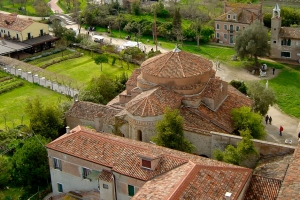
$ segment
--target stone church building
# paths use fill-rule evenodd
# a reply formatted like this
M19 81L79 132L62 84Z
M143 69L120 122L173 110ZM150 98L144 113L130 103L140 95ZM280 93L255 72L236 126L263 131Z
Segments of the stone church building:
M180 50L176 48L172 51L155 56L143 62L140 67L133 72L126 84L126 90L121 93L106 105L101 105L93 103L80 101L75 102L66 114L67 125L72 129L78 125L89 126L101 132L113 133L128 138L140 141L150 142L152 136L156 135L155 124L163 118L164 111L166 107L179 110L181 115L184 119L184 125L185 137L195 145L197 149L197 154L201 154L210 155L211 131L223 133L231 133L235 130L231 118L231 109L245 106L251 106L251 100L243 94L218 77L216 77L216 72L213 68L213 63L206 59Z

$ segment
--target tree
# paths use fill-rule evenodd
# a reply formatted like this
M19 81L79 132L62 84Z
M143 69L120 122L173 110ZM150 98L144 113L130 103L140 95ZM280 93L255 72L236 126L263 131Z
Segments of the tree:
M180 8L176 8L174 13L172 25L173 25L173 32L176 37L177 43L179 42L180 35L182 35L182 28L181 23L182 23L180 11Z
M190 153L195 149L195 146L184 137L183 124L183 117L179 115L179 111L177 109L171 110L170 108L166 108L164 112L164 116L162 120L158 122L157 123L155 128L156 128L157 135L156 135L151 138L153 142L157 145L166 147Z
M25 113L29 115L30 121L30 126L31 130L33 130L35 134L39 134L47 138L56 139L59 135L59 130L60 130L65 127L64 126L64 115L61 109L59 109L58 105L53 104L51 105L44 106L39 98L35 98L31 100L28 99L26 103L25 112Z
M247 95L247 87L245 83L243 82L245 81L242 81L232 80L229 84L236 88L237 89L242 93L246 95Z
M42 0L36 0L34 4L34 8L38 16L42 16L43 17L48 15L48 10L49 8L46 2Z
M232 145L228 145L223 152L219 149L215 149L213 152L213 155L216 160L222 161L233 164L237 165L241 165L242 161L246 160L249 156L255 154L257 155L258 153L254 146L252 139L252 137L249 130L248 129L240 132L242 139L241 141L237 143L237 148Z
M194 30L196 36L197 46L198 50L200 48L200 44L201 30L201 19L197 18L193 21L192 25L192 29Z
M236 37L235 46L235 50L238 56L242 59L246 58L247 57L254 57L254 61L256 66L259 67L258 57L261 56L266 56L269 52L270 46L269 48L268 39L268 33L267 29L263 26L264 25L257 20L249 26L249 27L242 31L239 31Z
M100 64L100 68L102 72L102 63L108 63L108 59L106 55L101 54L101 55L98 56L94 58L95 63L98 65Z
M69 44L69 43L65 38L61 38L61 39L55 42L55 48L58 48L62 50L61 53L61 57L63 57L64 50L66 49Z
M234 123L234 127L240 132L248 129L250 132L253 138L257 139L261 139L265 137L266 133L264 129L264 127L262 123L262 116L261 116L258 114L251 111L251 108L247 107L242 107L240 108L236 108L231 111L231 117Z
M18 183L23 185L27 185L31 187L47 185L49 178L50 173L49 170L47 152L44 146L46 144L50 141L45 138L41 136L37 135L25 140L23 147L17 149L13 156L11 161L12 163L12 169L13 169L12 173L14 180Z
M88 101L101 104L106 104L111 100L117 95L117 87L115 81L110 78L102 74L98 77L94 77L89 83L87 87L79 93L79 98L84 101Z
M141 13L140 4L140 0L134 0L131 4L131 12L135 15L140 15Z
M253 111L258 113L262 115L262 116L266 115L269 109L269 106L274 104L276 101L276 99L274 91L270 88L266 87L258 82L259 81L254 81L256 82L252 82L248 83L248 88L247 92L250 97L253 101L254 102L252 106Z
M6 184L10 182L11 178L11 165L7 157L6 157L2 155L1 157L0 155L0 188L2 188L7 185Z
M61 25L60 20L56 19L55 18L52 22L52 26L53 32L56 37L62 37L67 29Z

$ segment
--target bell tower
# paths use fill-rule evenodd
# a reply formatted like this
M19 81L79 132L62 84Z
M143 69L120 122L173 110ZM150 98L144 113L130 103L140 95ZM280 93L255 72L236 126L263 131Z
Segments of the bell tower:
M273 14L271 20L271 39L270 44L271 48L271 55L274 55L275 52L272 52L277 47L275 46L280 45L279 36L280 31L281 27L282 18L280 16L280 9L278 4L277 3L273 10Z

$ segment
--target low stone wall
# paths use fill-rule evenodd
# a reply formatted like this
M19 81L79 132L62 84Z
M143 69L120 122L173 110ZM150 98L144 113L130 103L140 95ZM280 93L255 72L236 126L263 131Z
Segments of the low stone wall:
M254 144L260 155L260 156L265 157L269 157L283 155L290 154L294 152L295 148L294 146L285 145L254 139L253 140ZM235 146L236 146L239 141L241 141L242 137L238 136L220 133L215 132L211 132L212 136L211 137L211 156L214 149L218 148L222 150L224 150L225 149L227 145L231 144Z
M7 65L5 66L0 66L0 69L15 76L19 76L24 79L32 83L36 83L42 86L63 94L73 97L76 95L78 95L79 91L76 90L67 86L59 84L53 81L49 80L48 80L44 77L42 77L37 74L32 74L32 72L28 72L24 71L21 69L17 69L14 67Z

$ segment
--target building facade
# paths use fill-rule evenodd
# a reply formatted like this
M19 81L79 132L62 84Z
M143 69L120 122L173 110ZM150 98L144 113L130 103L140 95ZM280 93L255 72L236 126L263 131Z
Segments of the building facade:
M271 39L270 43L271 51L270 56L271 58L280 59L284 59L290 61L296 61L300 63L300 28L284 27L281 26L282 19L279 7L277 3L275 7L273 10L273 12L271 20Z
M224 12L221 16L217 17L214 21L215 29L215 41L219 43L230 45L234 45L236 36L239 31L243 30L253 23L253 21L257 20L261 21L263 20L262 7L262 1L258 4L244 4L240 3L228 2L225 0L224 3Z

